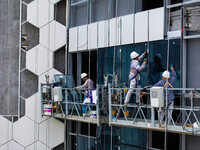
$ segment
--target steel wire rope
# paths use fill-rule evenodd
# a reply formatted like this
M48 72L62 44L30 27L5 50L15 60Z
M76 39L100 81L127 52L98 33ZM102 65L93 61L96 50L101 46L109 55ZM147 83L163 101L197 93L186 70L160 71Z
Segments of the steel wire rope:
M165 115L165 130L164 145L164 150L167 150L167 132L168 118L168 84L165 88L166 92L166 102L165 106L166 104ZM168 42L167 49L167 72L169 69L169 58L170 44L170 40L168 35L167 38ZM170 23L170 14L171 16L170 10L171 12L170 8L169 8L168 12L169 10L168 19L168 31L169 33ZM168 82L168 77L167 80L166 82ZM171 4L171 0L169 1Z

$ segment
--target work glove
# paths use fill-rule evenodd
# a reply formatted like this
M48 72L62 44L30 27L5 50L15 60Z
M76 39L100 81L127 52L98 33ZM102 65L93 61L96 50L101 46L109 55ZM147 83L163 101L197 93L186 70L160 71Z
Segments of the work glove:
M148 49L143 53L148 54L149 53L149 49Z
M147 65L147 57L146 59L145 57L144 62L146 62Z
M174 69L174 65L172 64L170 64L170 69L173 70Z

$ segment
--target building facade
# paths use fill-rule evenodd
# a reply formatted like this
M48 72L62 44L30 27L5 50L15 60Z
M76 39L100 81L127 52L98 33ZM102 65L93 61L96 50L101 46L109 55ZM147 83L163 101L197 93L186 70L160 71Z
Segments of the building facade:
M179 149L183 150L192 149L199 149L199 129L189 125L197 124L200 117L198 91L200 80L198 76L200 71L199 50L200 42L199 37L200 25L200 0L194 0L101 0L4 0L0 1L1 23L0 29L1 33L0 49L1 53L1 78L2 88L1 92L0 121L0 150L19 150L23 149L32 150L54 149L59 150L64 149L77 150L96 149L100 150L115 149ZM107 98L98 98L104 100L103 104L106 108L95 109L99 111L98 118L107 118L105 122L89 120L84 120L85 118L71 119L68 114L61 117L44 116L41 101L43 89L40 83L46 83L45 75L49 75L49 81L53 82L55 74L72 74L75 85L82 85L80 76L83 71L94 81L96 90L101 85L105 84L105 75L108 75L108 83L113 84L116 74L118 87L123 83L123 88L129 86L130 54L133 50L140 54L149 49L148 64L145 70L141 73L141 86L152 85L161 79L163 71L169 69L170 64L174 64L177 76L174 86L178 91L189 90L197 92L194 96L194 104L188 92L183 94L177 93L174 103L176 109L173 113L174 124L165 131L156 126L149 129L148 123L144 126L134 125L134 118L138 119L141 117L144 121L152 118L151 110L142 107L138 109L134 106L135 110L129 108L129 119L122 115L124 106L111 106L109 90L105 90ZM120 111L118 120L113 120L112 107ZM150 104L149 97L147 94L143 99L145 104ZM135 103L135 97L132 96L130 103ZM134 116L143 111L142 117ZM182 120L182 128L176 128ZM124 99L120 97L120 104L123 104ZM159 67L155 64L159 63Z

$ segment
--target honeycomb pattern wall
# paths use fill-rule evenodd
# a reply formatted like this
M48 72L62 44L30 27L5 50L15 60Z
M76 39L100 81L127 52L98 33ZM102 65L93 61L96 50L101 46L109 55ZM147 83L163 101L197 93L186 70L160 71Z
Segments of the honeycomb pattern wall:
M54 5L61 0L34 0L27 4L27 20L25 21L39 29L39 44L27 51L24 51L26 58L26 65L21 72L28 71L38 78L36 78L37 92L33 92L25 97L21 96L25 102L25 116L14 122L9 120L2 116L0 116L0 150L50 150L63 143L64 141L64 123L56 119L48 117L41 117L41 102L40 83L45 83L45 76L47 73L50 77L49 81L52 81L54 74L62 74L53 67L53 53L62 47L66 44L66 27L58 22L54 20Z

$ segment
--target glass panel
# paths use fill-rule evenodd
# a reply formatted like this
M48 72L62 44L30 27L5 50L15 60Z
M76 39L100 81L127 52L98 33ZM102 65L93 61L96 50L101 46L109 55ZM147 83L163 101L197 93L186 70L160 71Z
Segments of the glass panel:
M110 1L106 0L92 0L92 8L91 12L92 22L102 21L103 20L107 20L109 18L108 13L108 2Z
M90 149L91 150L95 150L96 145L95 144L95 140L90 138L90 139L89 143L88 140L89 138L85 137L77 136L77 150L86 150ZM88 146L89 145L91 146Z
M119 0L118 3L118 12L117 16L121 16L131 14L133 13L133 9L134 5L133 4L133 0Z
M84 3L76 6L72 6L71 9L71 20L70 18L71 22L71 27L73 27L87 24L88 20L87 22L88 18L87 20L88 16L87 18L88 15L87 10L87 3Z
M137 146L145 147L146 145L146 134L147 134L146 130L137 129L124 127L121 127L121 135L120 139L121 143L123 143L129 145L133 145L134 148L134 145Z
M166 70L167 68L167 53L168 41L164 40L166 41L158 41L150 43L150 54L149 59L150 57L149 64L149 68L150 74L149 72L150 78L148 79L150 79L149 83L152 85L156 83L160 80L162 79L162 72ZM174 84L175 89L176 88L180 87L180 41L178 40L171 40L170 43L169 48L170 46L169 59L169 68L171 63L172 64L173 64L177 74L177 79ZM170 71L170 68L169 69Z

